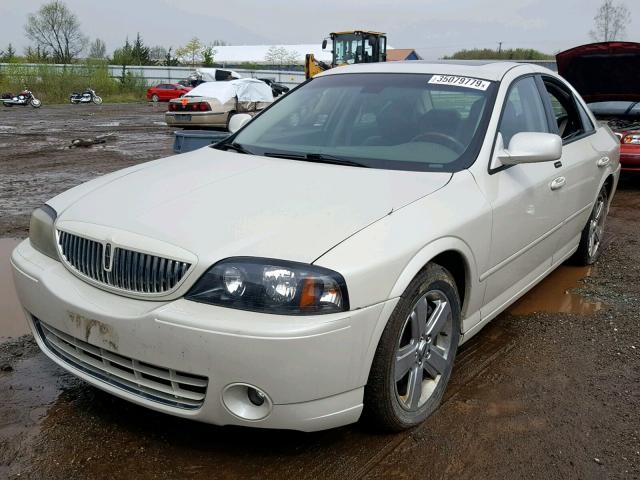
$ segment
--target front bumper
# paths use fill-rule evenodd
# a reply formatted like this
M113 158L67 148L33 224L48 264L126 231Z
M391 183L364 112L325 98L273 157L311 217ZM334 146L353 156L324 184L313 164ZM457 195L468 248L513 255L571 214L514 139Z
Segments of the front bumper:
M101 389L138 404L163 412L219 425L236 425L316 431L355 422L361 414L363 393L375 344L375 333L396 302L391 301L355 311L319 316L285 316L260 314L200 304L182 299L166 302L135 300L103 291L82 281L68 271L61 263L43 255L31 247L29 240L25 240L14 250L11 260L18 294L40 348L53 360L68 371ZM108 382L62 357L44 341L36 318L72 343L77 339L79 347L113 357L133 359L135 365L146 365L192 378L206 378L207 384L204 399L197 408L183 408L156 401L135 391ZM223 391L231 384L243 384L257 387L266 394L271 405L269 414L259 420L251 420L232 413L223 400Z
M620 162L622 170L633 171L640 171L640 146L635 145L629 146L624 145L621 147L620 158Z

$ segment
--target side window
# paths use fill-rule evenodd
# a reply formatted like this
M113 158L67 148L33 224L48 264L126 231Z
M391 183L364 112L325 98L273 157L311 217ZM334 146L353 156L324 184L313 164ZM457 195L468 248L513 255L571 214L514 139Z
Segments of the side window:
M533 77L526 77L516 81L512 85L506 101L498 131L502 134L504 145L508 146L511 139L516 133L525 132L549 132L548 124L543 103Z
M549 97L552 109L557 125L557 132L565 142L572 138L593 130L593 126L585 112L584 113L570 90L567 89L555 81L545 79L544 84Z

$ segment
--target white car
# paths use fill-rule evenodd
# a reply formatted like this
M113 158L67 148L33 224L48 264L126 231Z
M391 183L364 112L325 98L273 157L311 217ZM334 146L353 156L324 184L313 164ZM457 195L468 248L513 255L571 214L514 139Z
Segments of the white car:
M606 215L619 176L619 142L607 126L598 125L575 90L550 70L526 64L498 63L477 66L413 62L348 65L321 74L262 112L222 144L139 165L92 180L55 197L33 213L29 237L11 255L17 289L38 344L50 358L71 373L112 394L162 412L211 423L314 431L356 422L363 412L385 429L400 430L420 423L437 408L449 379L458 347L570 256L586 265L598 258Z

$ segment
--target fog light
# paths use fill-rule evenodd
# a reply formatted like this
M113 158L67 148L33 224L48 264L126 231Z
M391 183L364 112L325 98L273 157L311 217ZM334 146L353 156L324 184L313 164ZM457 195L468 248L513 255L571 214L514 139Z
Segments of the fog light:
M247 393L248 391L248 397L251 402L252 403L256 406L260 406L264 404L265 400L265 395L261 392L252 387L249 387Z
M240 383L237 383L226 386L222 393L222 401L227 410L235 416L243 420L250 421L257 421L266 418L271 412L273 405L268 395L262 390L257 387L251 385Z

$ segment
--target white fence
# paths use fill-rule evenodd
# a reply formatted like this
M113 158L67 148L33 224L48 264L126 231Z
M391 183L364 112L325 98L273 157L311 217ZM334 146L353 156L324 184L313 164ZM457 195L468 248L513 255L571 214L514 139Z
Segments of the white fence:
M185 66L174 67L158 66L126 66L125 71L144 77L148 85L163 83L172 83L186 78L195 70L191 67ZM303 71L290 71L266 69L256 70L249 69L229 68L244 77L251 78L266 78L288 86L294 86L305 81L305 76ZM37 64L12 64L0 63L0 74L9 69L14 72L16 68L24 74L30 73L31 69L34 74L41 65ZM88 71L86 66L81 64L74 65L54 64L46 67L62 70L67 69L72 69L80 75ZM121 77L123 73L123 67L118 65L108 65L109 75L114 78Z
M172 83L187 78L194 68L186 66L173 67L159 66L125 66L125 72L130 72L143 77L149 85L161 83ZM305 81L305 76L303 71L263 69L258 70L235 68L228 68L235 71L244 77L251 78L266 78L288 86L294 86ZM32 69L36 70L42 65L36 64L12 64L0 63L0 75L10 66L26 72ZM50 68L65 69L72 69L80 75L88 68L82 64L72 65L54 64L56 65L46 65ZM113 65L108 66L109 75L114 78L121 77L123 73L123 66ZM557 71L556 63L552 61L530 61L522 60L523 63L536 63ZM462 61L451 60L447 61L439 61L439 63L448 62L455 63L482 64L488 61Z

